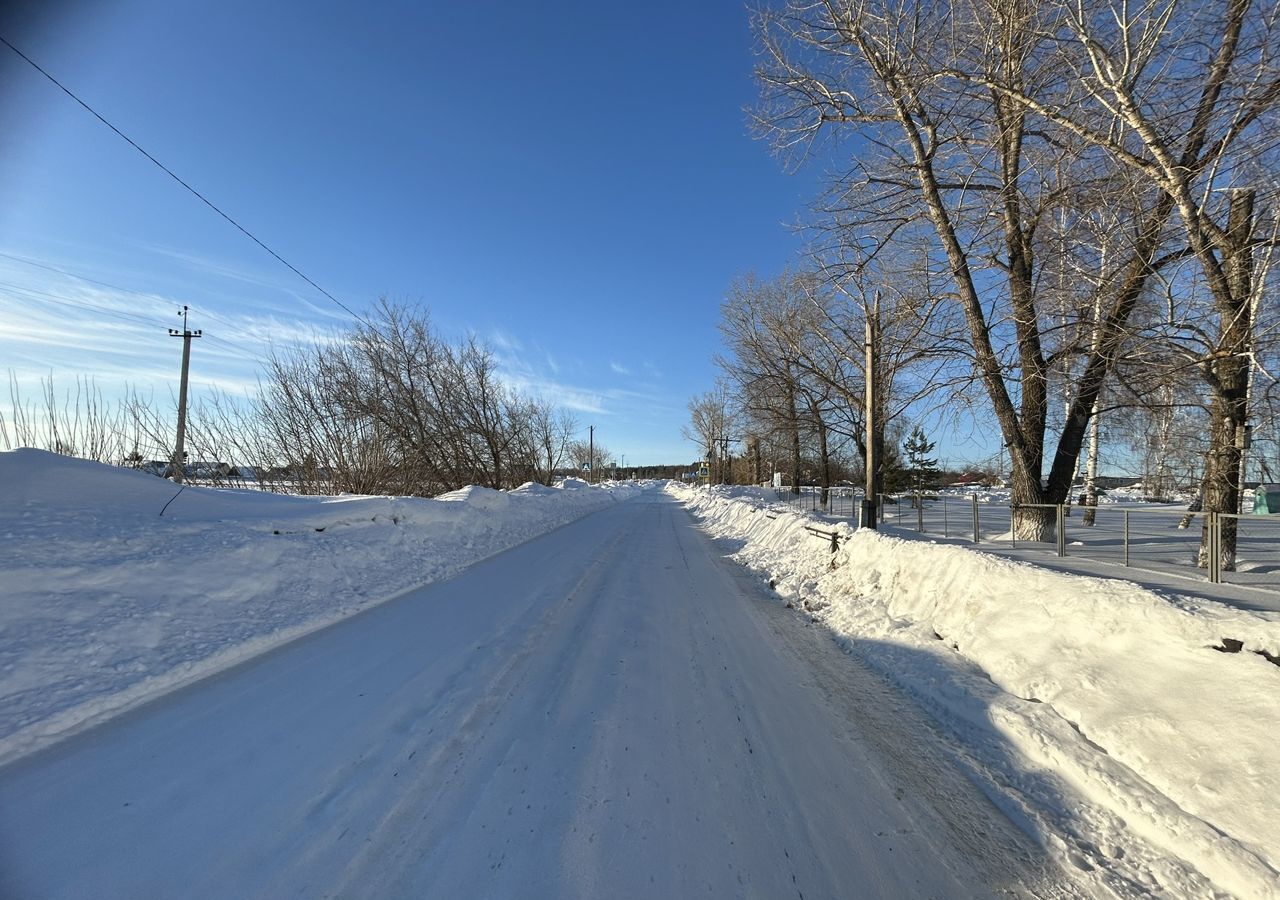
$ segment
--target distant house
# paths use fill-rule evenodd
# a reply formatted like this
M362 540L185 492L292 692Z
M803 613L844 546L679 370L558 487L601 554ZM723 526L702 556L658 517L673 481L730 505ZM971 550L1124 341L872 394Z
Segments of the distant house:
M255 467L246 465L236 466L221 461L193 461L183 465L183 479L194 479L216 481L231 479L259 480L259 472ZM171 462L164 460L146 460L130 466L136 470L167 479L174 474Z
M960 473L946 486L963 487L1007 487L1007 481L998 475L971 470Z
M188 477L210 480L227 478L233 469L228 463L212 461L195 461L188 463L185 467L185 471Z

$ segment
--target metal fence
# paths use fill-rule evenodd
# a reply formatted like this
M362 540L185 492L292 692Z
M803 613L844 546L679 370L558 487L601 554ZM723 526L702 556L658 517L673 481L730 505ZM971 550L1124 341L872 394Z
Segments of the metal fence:
M863 495L847 487L830 489L826 508L821 504L821 489L817 487L805 486L797 493L788 488L774 490L775 501L797 511L809 511L822 513L832 517L857 521L860 516Z
M1094 525L1084 525L1085 507L1065 505L1044 505L1053 524L1051 540L1033 541L1017 538L1012 531L1013 504L980 500L979 496L925 496L917 506L915 495L880 495L878 509L881 523L889 526L978 543L1000 544L1015 549L1038 549L1060 557L1074 556L1140 569L1204 576L1208 581L1280 589L1280 516L1196 513L1185 528L1182 524L1188 514L1184 506L1116 503L1094 507ZM819 488L805 488L798 494L785 490L776 492L778 502L798 511L809 511L860 526L862 494L845 489L832 489L826 509L821 506ZM1236 552L1232 568L1221 567L1218 549L1233 526L1236 531ZM1206 527L1211 550L1202 566L1199 552Z

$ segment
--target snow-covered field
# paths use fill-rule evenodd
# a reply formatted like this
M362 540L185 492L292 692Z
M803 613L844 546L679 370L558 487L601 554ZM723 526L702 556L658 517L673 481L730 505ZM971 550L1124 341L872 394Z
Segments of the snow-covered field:
M1239 610L1215 603L1159 593L1131 583L1054 572L971 550L836 526L844 541L834 557L828 540L806 530L816 519L768 509L764 500L671 486L667 489L694 511L714 536L732 540L737 560L769 577L784 598L822 622L855 654L915 696L954 738L999 803L1081 878L1121 895L1280 897L1280 819L1273 813L1280 780L1280 614Z
M473 487L431 500L375 497L299 497L247 491L176 486L155 476L34 450L0 452L0 762L28 753L62 736L422 584L452 576L473 563L615 502L638 489L630 483L592 487L573 479L554 489L531 484L509 493Z

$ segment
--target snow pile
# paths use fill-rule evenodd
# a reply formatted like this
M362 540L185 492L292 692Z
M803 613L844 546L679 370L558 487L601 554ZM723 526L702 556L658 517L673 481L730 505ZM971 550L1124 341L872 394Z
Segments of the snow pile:
M446 578L480 560L631 495L639 486L626 483L592 488L580 482L565 490L529 485L508 493L473 487L434 500L380 497L297 497L250 491L176 486L155 476L33 450L0 453L0 762L33 750L77 729L429 581Z
M998 801L1081 876L1120 894L1153 891L1181 896L1212 896L1221 890L1240 897L1280 897L1280 822L1271 807L1280 791L1280 667L1267 660L1280 659L1280 614L1243 611L1189 598L1166 597L1132 583L1058 573L970 550L837 527L845 540L833 558L829 542L804 529L813 520L674 486L669 490L703 518L712 534L746 541L736 558L770 575L781 593L828 625L853 651L918 697L965 746L964 753L997 785Z

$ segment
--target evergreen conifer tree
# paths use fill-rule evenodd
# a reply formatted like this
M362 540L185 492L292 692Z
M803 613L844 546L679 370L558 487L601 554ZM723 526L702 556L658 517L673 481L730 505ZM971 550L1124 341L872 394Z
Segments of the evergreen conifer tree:
M939 472L937 465L938 460L929 456L937 444L928 440L921 427L917 425L912 431L903 445L910 488L914 495L914 505L918 508L922 501L922 493L933 486Z

